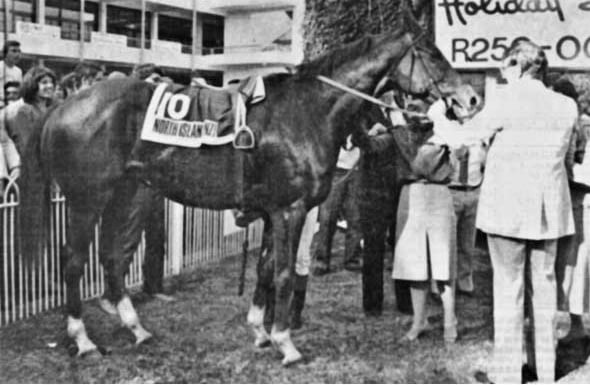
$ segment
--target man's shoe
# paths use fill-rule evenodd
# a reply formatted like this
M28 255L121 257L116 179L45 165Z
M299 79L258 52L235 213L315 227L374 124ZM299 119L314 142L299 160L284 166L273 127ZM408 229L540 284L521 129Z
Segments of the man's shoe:
M473 292L475 287L474 285L472 276L469 276L461 279L457 279L456 286L456 291L459 293L467 295L471 295Z
M362 268L362 261L361 263L360 259L353 259L355 260L350 260L345 262L344 264L344 268L349 271L360 271Z
M460 295L468 297L473 297L474 293L473 294L473 290L469 291L467 290L463 290L459 288L457 288L457 294Z
M365 316L368 317L379 317L381 316L383 312L382 309L371 309L369 310L365 309L364 312Z
M314 267L313 271L313 275L316 276L322 276L327 274L331 271L330 270L329 266L323 263L319 263Z
M175 301L175 298L173 296L167 295L163 293L154 293L153 296L156 299L166 302L171 302Z
M488 384L493 384L493 383L485 372L479 370L475 372L474 376L475 380L479 383Z
M257 219L260 218L260 213L255 211L246 211L234 210L233 212L235 221L235 225L239 227L244 228Z

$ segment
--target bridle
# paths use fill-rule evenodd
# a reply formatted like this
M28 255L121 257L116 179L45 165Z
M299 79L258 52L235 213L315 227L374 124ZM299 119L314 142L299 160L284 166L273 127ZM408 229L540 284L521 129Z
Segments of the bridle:
M416 61L419 60L423 67L430 81L431 86L435 89L438 97L443 98L447 108L449 108L448 101L444 96L445 95L440 86L441 80L435 77L422 57L420 51L425 52L432 56L434 53L423 47L418 47L418 42L426 36L426 32L422 31L408 46L396 64L394 71L397 71L402 62L407 55L411 53L411 60L409 80L409 90L412 87ZM409 110L403 106L403 108L387 104L375 97L347 86L341 83L322 75L317 75L316 78L322 82L377 105L387 110L399 111L408 115L423 118L428 118L427 114ZM462 120L467 117L461 117Z
M408 47L406 51L399 61L397 68L409 52L411 53L411 57L409 81L409 89L411 89L413 82L414 72L416 60L420 62L430 81L430 84L436 92L435 97L442 99L445 104L445 107L448 111L452 106L452 101L445 97L445 92L441 89L440 84L443 77L437 79L433 74L430 68L426 63L421 54L422 51L432 56L436 54L423 46L418 46L418 42L425 37L425 33L423 30L418 36ZM463 121L472 118L479 111L472 111L474 112L461 116L457 116L458 120ZM405 104L403 108L408 108Z
M422 31L409 45L397 64L396 71L408 54L411 54L410 71L408 85L408 89L411 90L413 83L416 61L420 62L430 81L430 84L436 92L436 96L443 99L448 108L448 103L440 86L441 79L437 79L433 74L429 67L424 60L421 54L421 50L432 56L435 54L426 48L418 45L419 41L423 39L426 35L426 31Z

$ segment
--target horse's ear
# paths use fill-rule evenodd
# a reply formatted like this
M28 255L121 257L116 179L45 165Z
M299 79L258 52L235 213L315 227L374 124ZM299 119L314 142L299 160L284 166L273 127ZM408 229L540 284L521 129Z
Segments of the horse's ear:
M402 0L402 7L404 7L406 11L409 11L418 23L423 27L426 25L427 21L428 11L428 7L433 3L428 0Z

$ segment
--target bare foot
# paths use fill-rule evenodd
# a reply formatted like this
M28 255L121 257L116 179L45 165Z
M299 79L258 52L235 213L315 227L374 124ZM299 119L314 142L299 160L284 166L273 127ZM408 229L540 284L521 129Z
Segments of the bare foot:
M426 321L420 326L416 326L412 325L411 329L401 338L400 342L412 342L418 339L422 333L431 329L432 328L428 321Z

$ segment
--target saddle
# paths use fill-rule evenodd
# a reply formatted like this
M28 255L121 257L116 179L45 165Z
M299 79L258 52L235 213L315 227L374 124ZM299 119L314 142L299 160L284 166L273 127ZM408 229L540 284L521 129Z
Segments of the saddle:
M220 91L224 91L232 93L237 93L236 104L236 128L233 143L234 148L241 149L251 149L255 147L255 141L253 132L246 124L245 118L248 106L261 102L265 97L264 85L260 76L250 76L240 80L237 84L222 88L209 85L203 80L196 84L209 89Z

